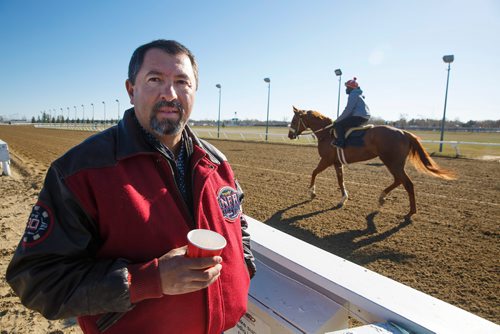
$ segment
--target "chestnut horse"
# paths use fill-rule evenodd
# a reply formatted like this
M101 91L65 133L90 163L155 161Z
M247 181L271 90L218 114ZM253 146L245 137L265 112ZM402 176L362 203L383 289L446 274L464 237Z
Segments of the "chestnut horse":
M417 137L411 133L407 131L388 126L375 126L367 129L363 138L364 142L361 146L350 146L347 140L348 145L342 151L331 145L333 138L331 131L334 127L331 119L315 111L300 110L293 107L294 114L288 135L289 139L295 139L308 128L316 135L318 142L318 151L321 158L317 166L312 173L309 190L311 198L315 198L315 180L316 176L330 166L334 166L342 196L339 206L342 207L349 197L344 184L343 173L343 166L339 154L345 163L351 163L368 160L379 157L394 178L394 182L383 190L379 198L379 205L383 204L387 195L394 189L402 184L409 196L410 210L406 216L407 219L416 213L416 203L413 183L405 171L405 164L408 157L418 171L437 177L448 180L455 178L454 173L439 167L425 150Z

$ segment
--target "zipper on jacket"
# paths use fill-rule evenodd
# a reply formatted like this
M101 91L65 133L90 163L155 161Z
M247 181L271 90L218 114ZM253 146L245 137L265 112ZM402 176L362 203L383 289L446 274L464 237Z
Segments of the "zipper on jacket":
M161 157L157 158L155 162L157 163L160 173L164 179L165 186L168 186L167 181L169 176L165 172L162 161L163 158L170 169L174 184L175 184L175 191L177 196L180 200L187 217L191 218L189 219L193 228L196 227L196 223L195 219L188 206L179 188L175 174L174 170L169 159L161 155Z
M190 168L191 172L190 182L191 184L191 190L193 202L193 213L197 211L198 209L199 203L199 199L200 198L194 197L198 195L196 193L194 190L194 183L195 177L196 167L203 158L204 157L200 157L198 160L193 163L192 168Z

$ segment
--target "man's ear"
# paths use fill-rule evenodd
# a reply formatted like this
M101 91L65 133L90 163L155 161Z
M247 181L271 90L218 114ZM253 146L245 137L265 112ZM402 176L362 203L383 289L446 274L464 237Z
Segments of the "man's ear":
M128 78L125 83L127 92L129 96L130 100L130 104L134 105L134 86Z

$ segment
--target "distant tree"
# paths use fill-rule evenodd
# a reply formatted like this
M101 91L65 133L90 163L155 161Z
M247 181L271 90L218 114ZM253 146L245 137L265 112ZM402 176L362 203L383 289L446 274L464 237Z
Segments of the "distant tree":
M382 119L382 118L374 116L375 117L370 118L370 119L369 123L377 125L385 125L386 123L387 122Z

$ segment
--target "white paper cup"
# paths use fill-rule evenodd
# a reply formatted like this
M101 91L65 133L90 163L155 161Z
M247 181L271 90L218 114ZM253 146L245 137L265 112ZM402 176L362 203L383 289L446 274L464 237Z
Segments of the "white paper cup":
M187 234L188 244L187 253L187 257L195 258L202 257L209 257L216 256L221 254L223 249L227 244L226 240L223 236L216 232L210 230L204 229L196 229L191 231Z

